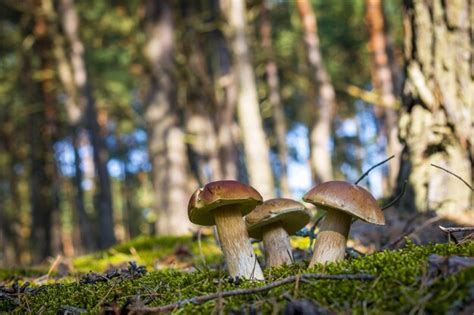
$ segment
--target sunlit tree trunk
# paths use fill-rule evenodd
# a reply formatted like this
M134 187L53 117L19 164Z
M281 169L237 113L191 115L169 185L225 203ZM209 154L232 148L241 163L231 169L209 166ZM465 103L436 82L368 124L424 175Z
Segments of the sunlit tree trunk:
M311 71L312 77L316 84L317 90L316 109L317 107L315 122L312 128L310 136L311 154L311 165L315 181L320 182L331 180L333 176L330 147L331 135L331 126L336 104L335 95L335 91L328 73L324 65L320 47L317 29L317 20L309 0L297 0L297 5L303 26L304 38L308 63Z
M58 76L64 90L65 98L64 102L68 121L70 128L71 141L74 153L74 176L73 180L75 193L74 200L74 205L75 217L78 221L77 227L79 231L81 241L80 246L87 252L94 250L96 248L94 239L94 235L92 225L86 211L84 201L84 193L82 185L83 176L81 166L80 168L81 160L78 150L80 146L80 126L83 120L85 108L85 104L79 104L78 99L78 92L74 81L74 77L70 63L66 55L65 46L65 39L55 27L51 33L53 44L53 50L58 71ZM46 6L51 17L57 14L54 10L53 3L49 0L44 1L50 5ZM63 16L62 22L66 23Z
M189 196L187 181L188 165L184 135L180 121L175 94L175 84L173 72L174 66L174 26L173 17L169 1L150 1L147 4L146 32L148 39L145 49L145 55L151 70L148 96L145 102L146 106L145 118L148 130L149 153L152 164L152 171L156 202L156 210L158 215L157 228L159 234L179 235L189 233L191 225L187 217L187 204Z
M400 121L400 135L404 146L400 176L400 180L408 179L410 189L401 201L401 208L420 211L435 210L442 214L451 215L457 220L462 212L472 210L472 193L469 188L456 178L441 170L431 167L430 162L443 167L472 182L472 155L474 99L473 63L473 48L472 35L474 20L472 2L468 0L450 1L435 0L431 1L412 0L405 2L404 24L405 28L405 70L406 76L403 92L403 111Z
M250 53L245 33L245 0L229 0L223 9L229 24L229 33L238 83L239 88L238 92L237 113L242 135L246 162L250 184L258 190L264 198L269 198L275 196L273 176L269 156L269 148L262 125L262 118L260 112L254 72L250 58Z
M280 188L282 197L290 197L290 192L287 169L288 165L288 151L286 143L287 125L283 106L280 95L280 89L278 72L278 68L273 55L272 42L272 27L269 15L268 6L268 0L264 0L262 4L261 23L260 30L262 42L262 46L265 52L267 59L265 67L269 94L269 100L272 107L273 121L276 139L277 141L277 148L280 165L280 170L278 178Z
M81 161L81 158L79 154L80 141L78 131L77 129L72 131L72 140L74 155L74 168L75 172L73 180L75 192L75 196L74 200L76 215L78 222L80 232L81 246L86 252L96 249L94 238L94 231L85 207L84 202L84 191L82 185L83 179L83 175L82 170L80 165Z
M84 46L79 36L79 21L73 0L60 0L60 12L62 16L62 26L70 46L70 58L74 76L74 80L78 93L78 98L79 102L85 109L84 119L90 138L93 151L94 166L98 181L97 192L94 199L99 222L99 248L108 248L116 242L113 226L114 226L110 176L107 168L108 156L107 146L97 119L97 111L90 86L88 75L84 59Z
M392 191L395 185L399 170L401 147L398 137L398 113L395 108L396 104L396 92L393 73L388 52L389 49L387 36L385 32L386 27L382 4L382 0L366 0L366 19L369 30L370 39L369 44L370 50L372 54L372 82L375 89L381 97L381 106L374 109L378 120L378 125L387 141L386 151L388 156L395 155L396 157L389 162L389 169L387 190Z

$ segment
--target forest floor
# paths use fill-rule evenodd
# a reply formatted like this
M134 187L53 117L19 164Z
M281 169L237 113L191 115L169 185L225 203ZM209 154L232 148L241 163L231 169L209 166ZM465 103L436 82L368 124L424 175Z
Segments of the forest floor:
M433 233L429 236L444 238L444 243L418 245L402 237L398 243L394 244L402 235L413 236L410 229L387 241L393 247L382 250L373 239L377 237L377 231L360 229L356 226L353 232L360 241L349 243L368 254L355 251L343 262L308 269L310 241L308 237L292 237L295 260L295 264L265 271L266 281L255 282L230 279L226 274L220 251L211 233L186 237L140 237L105 251L69 259L59 257L46 266L26 270L13 268L0 270L0 312L56 314L102 313L109 314L156 313L168 311L180 314L222 312L235 314L278 313L291 314L374 313L395 313L474 314L474 240L467 238L456 243L446 243L446 235ZM259 260L263 262L258 244L254 244ZM371 238L371 246L363 245ZM419 242L419 236L413 238L415 242Z

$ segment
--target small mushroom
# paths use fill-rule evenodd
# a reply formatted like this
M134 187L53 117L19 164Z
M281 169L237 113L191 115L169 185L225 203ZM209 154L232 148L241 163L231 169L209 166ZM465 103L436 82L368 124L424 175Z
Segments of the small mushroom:
M293 261L291 247L289 241L289 235L292 235L305 226L310 221L310 214L306 208L300 203L290 199L279 198L268 200L258 207L245 218L248 232L250 237L263 241L267 268L286 264L290 265Z
M239 277L249 279L264 280L263 274L254 252L248 236L244 221L242 217L252 211L255 207L263 202L262 197L255 189L238 181L226 180L210 182L203 187L196 190L190 198L188 206L188 215L191 222L200 225L209 226L216 225L219 239L231 278Z
M327 212L324 220L318 233L314 247L314 252L309 267L313 266L317 263L335 262L344 258L347 239L352 221L352 216L372 224L384 225L385 221L383 213L375 199L368 191L361 187L347 182L339 181L329 181L316 186L304 195L303 200L310 203Z

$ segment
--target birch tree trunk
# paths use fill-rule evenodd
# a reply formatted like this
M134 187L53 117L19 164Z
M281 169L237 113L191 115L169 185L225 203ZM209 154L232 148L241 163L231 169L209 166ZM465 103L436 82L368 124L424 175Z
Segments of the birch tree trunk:
M148 39L144 52L151 69L149 91L145 102L146 106L145 118L148 130L148 141L149 153L152 164L152 173L156 202L156 210L158 215L157 228L158 234L167 235L179 235L188 233L192 226L187 217L187 203L189 196L187 182L188 166L185 141L177 109L174 86L175 86L173 71L174 67L174 25L172 13L169 1L155 1L149 0L147 5L146 32Z
M331 126L336 104L334 88L329 75L324 65L320 47L317 29L317 20L309 0L297 0L297 5L300 15L303 27L305 45L308 62L314 80L317 86L317 94L316 105L317 111L315 121L310 135L311 155L311 165L316 183L333 180L333 173L330 148L331 132Z
M395 108L396 102L396 90L394 85L392 69L388 52L389 47L387 36L385 32L385 21L382 4L382 0L366 0L366 19L368 26L370 38L369 45L370 50L373 55L372 62L372 82L375 89L381 97L381 106L375 108L375 112L378 119L378 125L387 141L386 152L388 156L395 155L394 159L390 160L389 165L388 185L386 191L392 191L395 186L399 170L401 147L398 137L398 113Z
M74 78L75 85L78 92L78 101L85 110L84 117L91 142L93 154L94 166L98 181L98 187L94 201L96 209L98 213L99 229L99 249L108 248L116 242L114 231L113 209L111 193L111 186L109 173L107 168L108 156L108 152L106 144L97 120L97 111L91 90L84 58L84 46L79 36L79 21L73 0L60 0L60 11L62 15L62 26L70 46L70 55Z
M286 142L287 126L284 110L280 95L280 89L278 73L278 68L272 52L272 27L269 15L268 4L268 0L264 0L262 4L261 24L260 29L262 42L262 46L265 52L267 59L265 67L266 72L266 76L269 92L269 100L272 107L273 119L275 134L277 141L277 148L280 165L279 182L282 197L290 197L290 192L287 169L288 167L288 150Z
M401 199L402 208L421 211L434 210L441 214L455 217L466 211L472 214L472 191L458 179L438 169L433 168L430 163L443 167L472 182L474 100L473 65L472 61L474 48L472 38L474 23L474 13L472 1L467 0L451 1L434 0L430 1L413 0L405 2L404 24L405 28L405 67L406 79L404 83L403 96L404 107L399 126L404 150L399 180L409 179L409 192Z
M254 72L251 64L249 48L245 35L245 0L229 0L224 9L224 13L228 19L230 38L239 89L238 94L237 110L239 123L242 134L245 155L250 184L258 190L265 199L275 196L273 176L269 156L269 148L262 125L262 118L260 113Z

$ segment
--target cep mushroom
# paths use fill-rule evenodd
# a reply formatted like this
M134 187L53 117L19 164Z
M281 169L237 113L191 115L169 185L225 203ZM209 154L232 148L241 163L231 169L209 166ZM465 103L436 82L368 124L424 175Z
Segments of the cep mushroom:
M250 237L263 241L266 263L266 267L272 267L284 264L292 264L293 258L291 248L289 241L289 236L294 234L308 223L310 219L310 214L306 208L300 203L290 199L278 198L280 199L271 199L266 201L261 205L256 207L254 211L245 217L246 225Z
M360 219L366 222L380 225L384 225L385 221L383 213L373 196L368 191L361 187L347 182L339 181L329 181L316 186L304 195L303 200L313 204L318 208L327 212L317 236L311 261L309 267L313 266L317 263L335 262L344 258L345 250L348 236L353 217Z
M237 181L226 180L207 183L205 186L196 190L190 198L188 206L188 215L191 222L200 225L209 226L216 225L219 239L228 269L231 277L237 277L249 279L264 280L263 274L254 252L248 236L244 221L242 217L252 211L255 207L263 202L262 196L253 188Z

